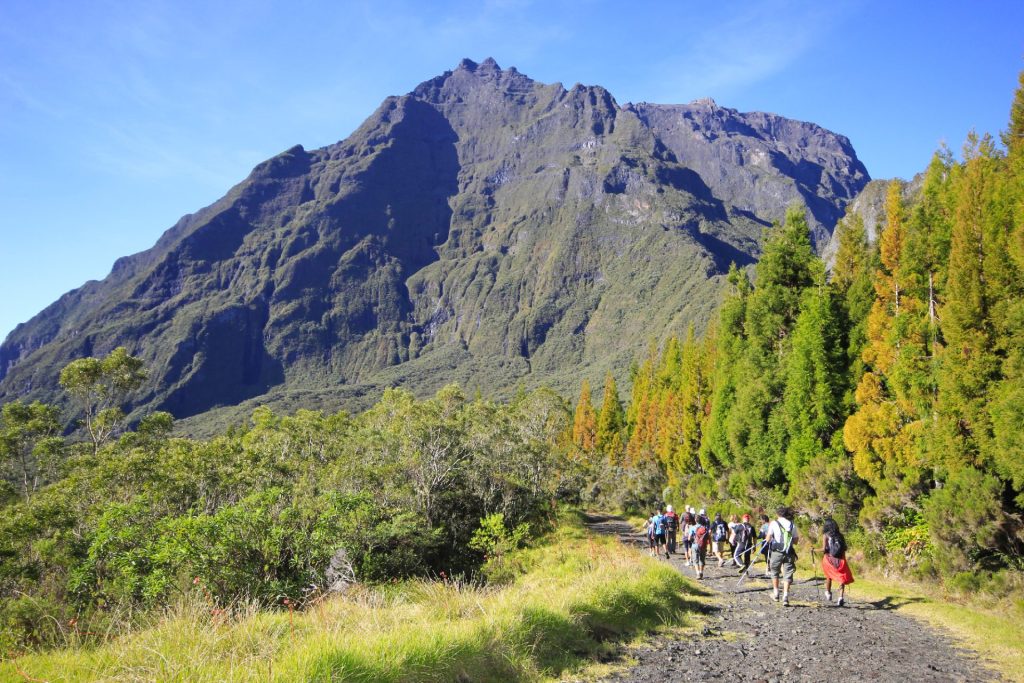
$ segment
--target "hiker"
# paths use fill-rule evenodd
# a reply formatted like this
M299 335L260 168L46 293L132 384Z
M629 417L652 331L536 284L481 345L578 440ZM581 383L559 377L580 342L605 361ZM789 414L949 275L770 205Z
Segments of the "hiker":
M695 524L690 527L690 537L691 545L690 550L692 562L697 579L702 579L704 571L707 551L710 541L711 532L707 522L707 517L702 514L696 518Z
M652 557L660 554L658 542L658 531L661 525L661 516L659 510L655 510L651 517L645 521L644 528L646 532L649 544L649 553Z
M647 523L649 525L648 532L650 536L651 544L654 551L653 555L660 558L662 549L666 543L664 529L665 519L663 515L662 508L658 507Z
M729 530L720 513L716 513L714 521L711 525L712 552L717 558L719 568L723 567L725 561L723 553L724 546L729 536Z
M760 525L757 538L759 542L759 553L764 556L766 566L764 574L765 578L770 578L769 559L770 549L767 539L767 535L770 524L769 517L764 514L760 514Z
M738 516L734 514L729 517L728 527L729 531L727 541L731 549L730 558L726 563L726 566L737 566L735 555L736 545L736 531L740 524Z
M832 602L832 585L834 580L839 586L839 595L836 601L837 607L843 607L845 600L845 586L854 582L854 578L846 560L846 541L837 524L833 519L827 519L824 524L822 569L825 577L825 595L828 602Z
M690 531L695 522L694 508L687 506L682 522L682 534L684 547L685 563L687 567L692 565L691 540Z
M666 552L666 556L669 557L677 551L677 536L680 520L672 505L668 505L667 510L664 516L665 520Z
M784 506L777 509L777 519L770 523L767 533L767 540L770 547L769 566L773 587L773 600L778 601L780 592L780 575L782 580L782 605L789 606L789 592L795 572L795 564L797 557L794 544L798 536L797 528L791 519L792 514L790 510Z
M733 534L731 540L733 547L733 562L739 569L740 574L746 572L750 565L754 539L754 530L750 522L750 514L744 514L741 522L737 523L733 530Z

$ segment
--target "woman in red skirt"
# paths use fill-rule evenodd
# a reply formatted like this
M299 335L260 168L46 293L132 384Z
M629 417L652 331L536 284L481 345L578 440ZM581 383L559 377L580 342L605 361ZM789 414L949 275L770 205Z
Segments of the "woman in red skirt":
M844 604L845 590L846 585L854 582L854 577L846 561L846 540L833 519L827 519L824 524L824 543L822 563L822 569L826 579L826 598L830 603L832 599L832 584L834 580L839 586L839 596L836 601L836 605L841 608Z

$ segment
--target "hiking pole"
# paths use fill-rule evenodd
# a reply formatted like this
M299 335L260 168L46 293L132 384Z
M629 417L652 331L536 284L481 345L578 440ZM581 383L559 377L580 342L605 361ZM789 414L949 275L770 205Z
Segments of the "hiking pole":
M814 581L816 589L816 594L818 602L820 603L821 599L820 585L819 585L817 577L817 563L815 559L815 552L814 548L811 548L811 556L813 568L814 577Z
M757 560L755 559L749 564L745 570L741 575L737 583L737 587L738 586L742 585L743 581L748 578L749 570L757 564ZM764 539L758 546L755 552L758 555L762 554L760 552L767 540L768 539ZM767 557L766 562L767 564Z

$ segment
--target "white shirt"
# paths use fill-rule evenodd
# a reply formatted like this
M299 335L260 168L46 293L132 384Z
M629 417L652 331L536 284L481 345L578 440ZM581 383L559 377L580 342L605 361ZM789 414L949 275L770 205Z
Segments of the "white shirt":
M770 523L767 535L769 545L777 542L781 544L784 540L783 529L792 534L792 542L794 545L798 537L798 531L794 523L779 516L778 519Z

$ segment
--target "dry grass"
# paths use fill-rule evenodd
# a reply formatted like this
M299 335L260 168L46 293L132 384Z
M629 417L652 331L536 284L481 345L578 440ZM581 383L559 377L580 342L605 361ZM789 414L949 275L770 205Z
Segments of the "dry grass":
M525 551L522 560L529 570L509 586L497 588L470 586L450 581L415 581L395 586L354 588L348 595L329 599L301 613L267 612L243 605L229 615L215 613L199 599L176 605L150 627L93 648L72 648L27 656L0 664L0 679L62 681L394 681L448 681L467 678L476 681L536 680L569 671L588 662L609 638L622 638L665 624L680 624L691 605L683 594L693 589L677 572L618 544L614 539L589 537L576 524L566 523L540 547Z

